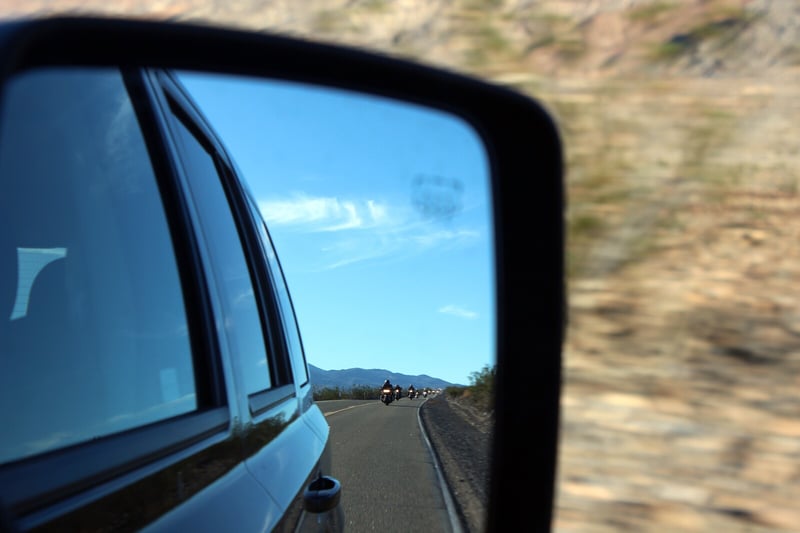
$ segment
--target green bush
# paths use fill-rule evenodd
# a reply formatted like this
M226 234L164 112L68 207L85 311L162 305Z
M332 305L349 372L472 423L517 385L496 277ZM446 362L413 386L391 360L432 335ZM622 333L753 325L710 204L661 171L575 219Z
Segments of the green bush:
M450 386L444 389L444 393L446 397L453 399L457 399L462 397L467 389L466 387L458 385Z

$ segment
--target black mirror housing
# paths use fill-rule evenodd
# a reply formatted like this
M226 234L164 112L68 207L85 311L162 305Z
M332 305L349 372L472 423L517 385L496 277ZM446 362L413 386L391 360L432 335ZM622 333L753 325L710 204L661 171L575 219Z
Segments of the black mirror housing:
M302 82L379 95L438 109L461 117L478 131L489 156L494 219L496 315L496 389L488 531L502 530L506 524L524 524L527 531L550 531L557 469L562 346L566 313L565 278L565 200L562 144L556 124L541 104L523 94L467 76L357 49L281 36L185 24L115 19L58 17L8 22L0 26L0 99L6 80L16 72L39 66L142 66L252 76ZM534 436L525 440L520 428Z

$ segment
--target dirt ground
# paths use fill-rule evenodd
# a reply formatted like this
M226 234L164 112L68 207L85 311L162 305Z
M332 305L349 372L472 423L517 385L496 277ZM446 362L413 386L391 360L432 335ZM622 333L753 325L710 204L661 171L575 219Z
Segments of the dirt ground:
M484 531L488 498L489 474L489 453L491 421L479 414L463 408L441 395L428 399L421 408L420 414L427 434L434 448L456 504L459 508L465 533L476 533Z

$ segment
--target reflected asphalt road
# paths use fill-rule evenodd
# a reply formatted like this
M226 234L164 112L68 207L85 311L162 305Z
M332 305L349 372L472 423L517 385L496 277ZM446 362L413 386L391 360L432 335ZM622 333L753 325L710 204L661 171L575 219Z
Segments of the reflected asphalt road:
M376 400L363 401L343 400L318 402L330 425L333 469L332 473L342 484L342 504L345 515L346 531L388 531L400 528L411 531L442 532L460 532L460 528L446 502L448 497L443 496L433 457L421 428L418 417L419 408L424 400L404 398L387 406Z

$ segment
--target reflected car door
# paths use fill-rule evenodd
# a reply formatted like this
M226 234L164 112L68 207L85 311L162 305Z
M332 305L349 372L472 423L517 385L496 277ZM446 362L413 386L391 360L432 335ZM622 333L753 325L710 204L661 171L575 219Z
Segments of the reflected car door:
M118 528L223 529L233 521L243 528L260 529L282 511L258 485L245 466L236 421L240 419L232 380L225 379L232 367L219 342L214 291L207 288L211 276L202 257L202 240L187 197L148 99L148 86L140 72L111 69L50 68L18 74L5 92L0 155L0 212L17 220L4 227L3 283L12 289L2 320L0 388L4 394L3 427L14 428L2 440L4 452L0 464L0 498L19 527L64 530ZM22 277L14 275L21 256L31 260ZM40 391L21 403L22 391Z
M243 438L243 449L249 471L277 504L280 513L269 517L269 523L293 524L300 515L304 488L320 474L320 461L325 453L328 427L319 409L314 405L301 343L288 292L265 227L248 191L236 177L234 165L202 115L174 77L166 72L153 72L150 78L162 91L160 104L184 169L192 196L203 216L201 222L207 245L227 345L224 349L230 354L240 416L236 429Z

